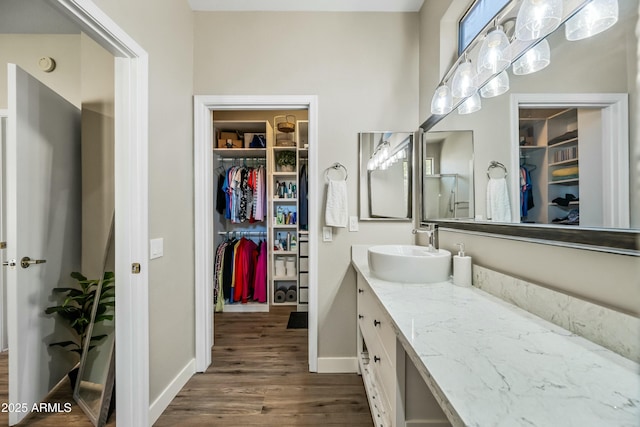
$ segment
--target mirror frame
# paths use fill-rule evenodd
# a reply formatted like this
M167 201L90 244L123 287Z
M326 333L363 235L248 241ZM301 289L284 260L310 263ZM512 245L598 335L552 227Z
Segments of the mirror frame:
M96 427L100 427L106 424L109 414L115 383L115 337L107 350L109 353L107 371L105 382L100 401L98 412L94 413L93 408L84 399L80 392L80 387L85 369L87 368L87 359L97 311L98 304L94 303L92 310L91 320L89 325L85 342L83 346L77 379L73 393L73 398L87 416ZM115 245L115 235L114 231L115 225L115 212L112 217L110 230L104 251L103 268L102 274L96 291L94 301L98 301L101 293L111 245ZM115 327L113 332L115 335Z
M491 223L482 221L460 220L429 220L428 223L436 224L439 228L447 229L492 237L582 249L633 256L640 256L640 230L636 229L592 228L585 227L577 228L563 227L555 225L526 224L516 223ZM422 131L427 132L449 115L432 114L419 126ZM427 223L421 220L419 224L423 225ZM451 113L456 111L455 105ZM423 201L419 201L420 206Z
M416 166L415 162L416 156L416 141L420 139L421 131L366 131L358 132L358 221L400 222L410 222L414 220L414 202L416 186ZM370 192L370 184L369 180L365 183L362 182L363 171L368 174L369 172L366 167L366 163L363 158L362 141L362 135L371 133L405 133L410 135L411 141L410 140L411 148L409 151L410 158L409 165L410 166L408 196L408 217L380 217L364 216L362 201L361 203L363 187L366 183L366 189L368 195ZM368 200L368 207L369 213L371 200L369 195Z

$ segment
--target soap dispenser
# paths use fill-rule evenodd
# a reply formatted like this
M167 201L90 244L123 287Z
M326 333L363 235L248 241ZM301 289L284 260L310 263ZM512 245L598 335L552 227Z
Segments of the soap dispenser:
M472 260L470 256L465 255L464 246L463 242L457 244L459 250L458 254L453 256L453 283L458 286L469 287L472 283Z

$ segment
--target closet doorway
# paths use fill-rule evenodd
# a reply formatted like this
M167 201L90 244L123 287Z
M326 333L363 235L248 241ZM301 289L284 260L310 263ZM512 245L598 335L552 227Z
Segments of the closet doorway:
M285 111L306 110L308 117L308 176L310 177L308 191L311 196L308 200L308 312L308 336L309 372L317 372L317 338L318 332L317 309L317 240L318 220L317 216L318 174L317 96L194 96L194 165L195 187L195 286L196 372L204 372L211 363L211 350L213 345L214 311L213 296L215 245L214 227L215 203L213 142L215 137L212 116L212 111Z

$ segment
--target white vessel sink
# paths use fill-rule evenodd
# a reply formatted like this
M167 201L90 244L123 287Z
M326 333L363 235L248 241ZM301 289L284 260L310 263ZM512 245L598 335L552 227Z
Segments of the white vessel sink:
M451 273L451 252L440 248L437 252L429 252L427 247L414 245L378 245L368 248L368 261L370 269L373 275L381 279L394 282L411 283L434 283L447 281Z

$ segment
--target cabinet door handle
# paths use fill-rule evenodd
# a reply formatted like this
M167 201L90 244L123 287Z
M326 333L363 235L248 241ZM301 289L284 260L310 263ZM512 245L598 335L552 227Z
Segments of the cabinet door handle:
M381 358L377 356L374 356L374 362L377 363L381 361Z
M359 319L363 319L365 317L363 315L359 314L358 317Z
M381 322L377 320L374 319L374 327L375 327L381 324Z
M365 291L362 289L358 289L358 293L362 293Z

